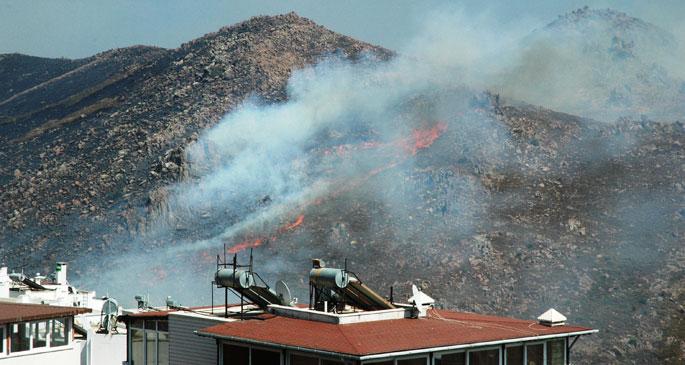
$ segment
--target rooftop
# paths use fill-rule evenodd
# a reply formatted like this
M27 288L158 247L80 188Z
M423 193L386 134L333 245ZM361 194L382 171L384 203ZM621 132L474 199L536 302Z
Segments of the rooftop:
M262 315L258 320L249 320L224 323L199 330L198 335L230 340L238 342L275 345L290 348L307 349L357 357L424 349L433 351L437 348L452 349L469 347L474 344L481 346L491 343L514 342L528 340L567 336L573 334L589 334L597 331L586 327L563 325L553 327L542 325L535 321L514 319L463 312L429 309L426 317L415 319L407 318L344 324L329 323L269 314Z
M79 314L91 312L91 309L79 307L67 307L47 305L37 304L11 303L7 302L0 302L0 325L4 324L20 322L46 319L77 315Z

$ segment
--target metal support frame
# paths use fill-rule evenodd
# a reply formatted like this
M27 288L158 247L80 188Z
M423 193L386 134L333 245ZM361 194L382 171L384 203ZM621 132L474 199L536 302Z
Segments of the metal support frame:
M578 335L574 337L573 341L569 343L569 341L571 337L567 337L566 342L567 346L566 347L566 364L570 364L570 353L572 348L580 337L580 335Z

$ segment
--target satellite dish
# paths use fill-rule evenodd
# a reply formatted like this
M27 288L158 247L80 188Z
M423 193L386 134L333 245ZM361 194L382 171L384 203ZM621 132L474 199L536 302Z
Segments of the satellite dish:
M106 333L111 333L116 330L119 308L118 304L115 300L111 298L107 298L104 302L101 310L100 331Z
M287 285L283 280L280 280L276 282L275 289L277 294L281 301L282 305L288 305L288 306L292 305L292 298L291 293Z

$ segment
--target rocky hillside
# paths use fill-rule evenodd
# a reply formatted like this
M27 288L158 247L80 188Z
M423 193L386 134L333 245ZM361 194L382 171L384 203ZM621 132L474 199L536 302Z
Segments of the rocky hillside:
M249 98L257 107L288 104L287 82L293 71L332 56L390 64L392 52L339 35L294 14L257 18L225 28L171 50L137 47L110 51L82 60L46 60L14 55L0 56L0 80L14 86L0 97L0 259L15 268L46 272L57 258L77 263L74 281L82 280L102 291L100 278L135 277L135 289L127 280L121 293L156 289L168 282L169 295L208 299L201 275L211 269L219 245L184 251L172 250L190 241L203 241L262 212L281 212L272 221L243 230L226 241L232 253L254 246L260 275L286 278L297 293L306 293L306 284L298 274L312 256L321 256L336 265L346 256L354 270L382 293L393 285L399 297L410 282L419 284L445 307L531 318L554 306L572 321L601 329L593 339L581 339L574 349L575 363L682 363L685 356L685 230L685 130L681 122L663 123L646 118L607 124L456 86L414 91L389 111L389 135L367 122L366 110L350 108L350 117L307 138L287 167L298 173L298 184L324 180L327 194L272 210L282 198L274 194L234 192L239 183L219 191L248 199L225 207L220 200L189 207L170 198L178 186L205 189L194 185L236 155L249 136L232 136L233 146L197 143L224 115ZM189 158L193 147L202 157Z
M0 247L0 259L13 263L20 257L33 265L38 258L61 256L71 258L83 249L106 248L110 233L126 231L135 234L144 229L145 214L140 212L154 189L179 178L183 172L183 147L197 132L210 125L250 95L256 95L268 103L285 99L285 85L292 71L334 54L352 58L368 53L387 60L390 52L332 32L294 14L273 17L259 17L212 33L171 50L146 47L135 47L105 52L84 60L49 60L10 55L0 59L1 78L16 86L16 90L0 102L0 155L5 162L0 167L0 215L5 223L0 226L0 239L11 244ZM14 72L22 68L35 69L32 65L18 65L18 59L34 61L36 70L20 79ZM103 231L97 242L88 242L94 229Z
M546 26L531 33L520 46L521 60L504 79L504 90L526 101L582 116L612 122L623 116L642 115L651 119L673 121L685 115L685 82L679 61L682 57L683 47L673 35L658 27L621 12L609 9L590 9L586 7L563 15Z

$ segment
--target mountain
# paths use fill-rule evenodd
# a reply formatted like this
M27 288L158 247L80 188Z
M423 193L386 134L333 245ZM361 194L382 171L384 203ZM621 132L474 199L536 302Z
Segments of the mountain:
M295 14L252 18L169 50L142 46L108 51L82 60L49 60L20 55L0 55L0 80L12 86L0 99L0 261L31 271L48 271L55 260L73 261L77 281L118 296L123 303L134 290L175 296L184 301L209 301L205 286L223 242L231 253L254 247L257 271L268 279L285 277L296 295L307 295L307 284L288 269L317 256L338 265L347 256L350 267L381 292L393 285L397 297L410 282L418 284L444 307L533 318L553 306L572 321L599 328L599 335L581 339L574 348L574 360L583 363L682 363L684 342L685 218L685 130L680 122L659 122L646 117L607 123L556 111L549 107L578 108L580 114L595 110L575 101L564 105L523 92L516 99L543 104L539 106L455 85L404 87L418 68L393 68L393 52L337 34ZM584 22L610 23L613 29L642 29L644 23L612 11L580 10L551 23L548 29L588 29ZM620 38L614 51L607 45L598 46L590 39L584 57L608 68L644 55ZM672 39L647 25L656 43ZM658 110L639 92L627 95ZM334 120L320 127L315 123L327 118Z
M520 59L505 75L503 89L509 93L529 102L580 115L610 122L622 117L638 118L642 116L653 119L669 121L681 120L685 114L685 80L678 60L682 58L683 47L672 34L644 21L611 9L591 9L586 7L566 14L526 37L520 47Z
M294 14L273 17L259 17L212 33L171 50L148 47L134 47L108 51L86 59L73 61L36 59L26 56L4 55L0 61L0 70L7 70L0 79L18 85L12 95L0 101L0 155L5 162L0 168L0 180L3 184L0 200L0 209L6 222L0 229L0 237L9 241L31 260L47 255L77 253L94 224L111 231L124 230L137 232L139 223L120 216L121 212L131 212L146 204L149 190L179 178L182 169L181 152L184 144L205 127L212 124L250 95L257 95L266 102L284 100L285 84L292 71L337 52L352 59L368 51L386 59L390 52L332 32ZM32 64L16 66L20 60L30 60L42 76L20 81L14 73L21 67L33 69ZM8 262L7 256L17 250L4 248L0 254Z

